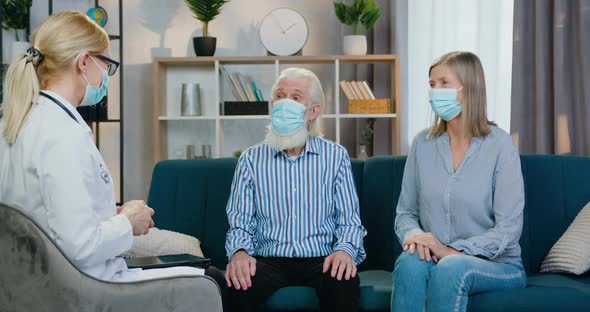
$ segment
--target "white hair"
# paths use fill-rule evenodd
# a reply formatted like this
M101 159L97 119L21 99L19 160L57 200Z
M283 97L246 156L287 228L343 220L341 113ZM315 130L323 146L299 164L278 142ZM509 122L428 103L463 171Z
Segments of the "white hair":
M317 76L312 71L301 68L289 68L282 71L279 77L272 88L271 98L274 98L280 82L285 79L290 80L306 79L310 82L311 88L311 104L320 104L320 113L317 118L308 122L309 135L322 137L321 126L321 112L325 104L325 98L321 83Z

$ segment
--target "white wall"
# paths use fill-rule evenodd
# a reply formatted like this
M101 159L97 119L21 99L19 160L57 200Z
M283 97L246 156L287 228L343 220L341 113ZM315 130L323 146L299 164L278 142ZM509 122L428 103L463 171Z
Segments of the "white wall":
M194 56L192 45L192 37L201 35L201 23L193 18L182 0L124 0L124 58L125 62L124 75L124 114L125 156L124 169L125 173L124 200L146 197L149 187L149 182L153 167L152 88L152 74L151 67L153 48L162 47L170 49L171 56ZM210 34L218 38L216 55L248 56L257 55L265 55L266 51L259 42L257 28L260 21L267 13L276 8L289 7L298 10L306 19L310 29L310 37L303 51L304 55L338 54L341 50L341 42L342 26L333 13L333 2L326 0L233 0L225 5L220 16L208 25Z
M163 53L174 57L193 56L192 37L201 35L201 23L192 17L183 0L123 0L123 8L124 66L123 70L124 110L124 200L141 199L146 198L153 166L152 87L152 64L153 56ZM216 55L246 56L265 55L266 51L259 41L257 28L259 23L266 14L276 8L287 7L297 10L306 18L310 31L310 37L303 50L303 55L317 55L340 54L343 27L333 14L333 0L232 0L223 7L221 15L209 24L209 34L218 38ZM94 4L94 0L54 0L54 12L69 9L76 9L84 12ZM31 17L31 28L37 27L46 17L48 12L48 0L34 0ZM100 4L106 8L109 13L109 21L106 26L107 32L116 34L118 18L116 10L117 0L100 0ZM332 81L328 78L333 76L333 66L318 66L314 70L322 80ZM332 84L323 83L328 97L333 93ZM3 41L5 47L10 43L10 36L4 32ZM354 71L343 69L340 76L344 78Z

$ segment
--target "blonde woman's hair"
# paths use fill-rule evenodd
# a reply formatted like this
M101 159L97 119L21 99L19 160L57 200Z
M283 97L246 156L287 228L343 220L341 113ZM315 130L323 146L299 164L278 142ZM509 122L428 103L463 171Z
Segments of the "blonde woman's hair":
M321 110L323 110L325 103L325 96L319 79L312 71L301 68L289 68L282 71L279 77L272 88L272 97L274 98L280 82L285 79L289 80L306 79L310 82L311 90L311 104L320 104L320 113L316 119L309 121L309 135L321 137L322 136L321 127Z
M430 67L429 71L429 75L434 67L444 64L448 65L454 72L463 86L463 99L461 115L465 135L475 137L480 137L487 136L490 132L489 125L497 125L487 119L487 110L485 81L483 68L479 58L474 54L470 52L457 51L444 54L435 60ZM433 123L428 135L430 137L436 137L442 135L447 129L447 122L435 115Z
M12 144L16 141L19 132L33 106L37 102L40 89L45 88L50 80L59 79L62 73L75 69L78 58L83 52L87 51L91 54L96 55L104 52L109 46L109 39L107 33L87 16L77 11L65 11L50 16L39 26L33 32L30 39L32 46L24 55L17 56L9 66L6 77L6 101L2 106L3 117L5 124L3 135L8 144Z

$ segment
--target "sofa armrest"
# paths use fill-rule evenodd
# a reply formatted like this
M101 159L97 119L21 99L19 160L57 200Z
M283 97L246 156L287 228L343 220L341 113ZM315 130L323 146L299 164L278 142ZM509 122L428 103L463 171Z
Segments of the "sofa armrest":
M205 311L222 312L222 304L220 291L219 287L213 279L207 276L188 276L184 277L177 277L163 278L134 282L112 283L105 283L101 290L95 293L102 293L102 298L94 298L93 303L112 308L115 311L140 311L144 312L171 311Z

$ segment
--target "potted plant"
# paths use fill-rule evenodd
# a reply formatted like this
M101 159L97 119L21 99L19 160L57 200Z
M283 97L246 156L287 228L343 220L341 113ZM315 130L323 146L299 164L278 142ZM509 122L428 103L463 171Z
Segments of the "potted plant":
M357 158L359 159L366 160L368 157L368 146L372 143L374 131L374 126L376 119L374 118L369 118L366 123L361 136L359 144L359 150Z
M347 5L341 2L334 2L335 13L338 19L345 25L352 26L354 35L344 36L343 41L343 53L346 55L365 55L367 52L367 47L366 36L360 34L359 23L368 31L374 28L376 22L380 16L379 7L373 0L355 0L351 5Z
M31 10L31 5L33 4L33 0L0 0L0 6L2 13L2 27L6 30L14 30L14 33L16 41L12 45L12 53L10 56L10 62L16 57L25 53L31 45L27 40L27 26L29 26L29 18Z
M197 56L213 56L216 49L216 37L209 37L208 28L208 23L214 19L218 14L219 16L222 6L230 0L185 0L185 3L194 15L194 17L203 23L203 37L193 37L193 43L194 49Z

